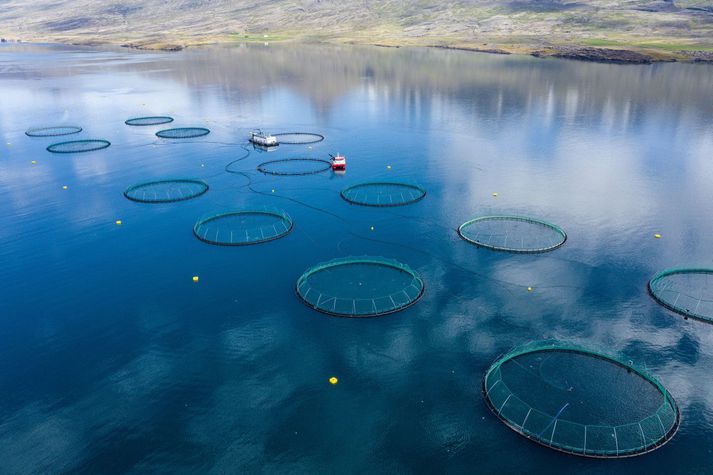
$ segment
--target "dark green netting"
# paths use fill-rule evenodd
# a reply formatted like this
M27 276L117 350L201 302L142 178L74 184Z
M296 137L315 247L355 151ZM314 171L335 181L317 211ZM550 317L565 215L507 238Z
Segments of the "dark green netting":
M110 141L99 139L93 139L91 140L82 140L62 142L53 144L47 147L47 151L54 153L74 153L87 152L104 149L111 145Z
M125 124L131 126L146 126L159 125L173 122L173 118L169 116L148 116L146 117L142 117L132 118L125 121Z
M210 133L210 129L199 127L186 127L182 128L174 128L162 130L157 132L156 135L161 138L173 139L194 138L204 136Z
M655 377L632 363L566 342L545 341L532 343L514 349L496 361L487 371L483 381L484 398L492 412L513 430L534 441L557 450L577 455L604 458L628 457L648 452L661 446L672 438L678 428L680 417L679 410L673 398Z
M377 257L346 257L332 260L309 269L297 281L296 290L299 297L311 308L331 315L349 317L370 317L384 315L401 310L415 303L423 294L424 284L421 278L406 265L394 260Z
M464 223L457 230L460 237L473 244L495 250L524 253L533 253L551 251L563 245L567 238L566 233L558 226L533 218L517 216L483 216L475 218Z
M167 179L140 183L131 186L124 191L124 195L130 200L145 203L164 203L182 201L197 197L207 192L209 188L208 184L200 180L192 179Z
M80 127L76 126L55 126L51 127L31 128L26 131L25 134L30 137L49 137L69 135L78 133L84 130Z
M284 133L273 134L277 137L279 144L310 144L319 142L323 141L325 137L321 134L302 132L288 132Z
M713 323L713 268L671 268L656 274L648 283L649 292L656 301L668 309L685 316Z
M274 240L289 234L293 227L293 221L284 211L276 210L237 210L207 216L199 220L194 226L194 234L200 240L211 244L229 246L237 246L255 244Z
M326 160L310 158L292 158L288 159L274 160L261 163L257 166L257 170L265 174L285 176L294 176L316 174L329 170L331 167L331 162Z
M426 194L426 190L417 185L413 184L394 182L370 182L354 185L343 190L340 193L343 199L353 204L368 206L385 207L405 205L416 202L424 198Z

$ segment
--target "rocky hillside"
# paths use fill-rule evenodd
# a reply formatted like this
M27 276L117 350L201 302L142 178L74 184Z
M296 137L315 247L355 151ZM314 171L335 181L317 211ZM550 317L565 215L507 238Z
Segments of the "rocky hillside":
M653 60L684 59L713 59L713 0L505 0L136 0L8 0L0 11L0 37L30 41L48 41L78 43L108 43L147 48L177 49L188 46L219 42L256 41L321 41L375 44L387 46L414 45L438 46L511 53L519 52L608 61L645 62Z

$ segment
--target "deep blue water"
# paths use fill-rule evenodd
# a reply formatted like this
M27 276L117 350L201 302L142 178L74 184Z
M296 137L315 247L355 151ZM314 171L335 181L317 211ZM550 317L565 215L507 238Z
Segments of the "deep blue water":
M713 67L702 65L619 66L436 50L289 46L209 48L170 53L64 47L2 45L0 59L0 473L256 473L713 473L713 327L666 312L647 295L646 281L666 266L713 264ZM605 349L651 370L666 386L681 407L682 426L670 443L648 455L626 460L590 460L564 455L525 440L492 416L481 396L481 380L490 363L515 345L553 337ZM336 319L307 308L294 293L295 280L311 265L344 255L380 255L406 263L423 277L427 289L419 302L401 312L373 319ZM478 214L528 214L560 225L569 235L564 246L547 254L515 255L476 248L457 237L456 226ZM237 248L210 246L193 237L192 226L200 216L224 209L266 207L285 209L296 223L291 235L269 243ZM426 199L405 207L382 209L348 205L338 191L361 180L392 179L417 182L427 189ZM196 200L156 205L134 203L121 194L130 184L168 176L203 178L211 189ZM335 151L347 155L347 174L280 177L261 175L254 167L265 160L293 157L326 158ZM327 139L311 146L286 145L271 153L255 151L233 167L246 175L224 173L226 164L246 154L240 145L254 126L274 132L315 131ZM25 137L26 128L60 124L82 125L83 133L58 139L110 139L110 148L86 154L56 155L44 150L54 140ZM177 119L170 126L208 127L209 136L178 142L154 137L163 126L139 128L123 125L129 117L166 114Z

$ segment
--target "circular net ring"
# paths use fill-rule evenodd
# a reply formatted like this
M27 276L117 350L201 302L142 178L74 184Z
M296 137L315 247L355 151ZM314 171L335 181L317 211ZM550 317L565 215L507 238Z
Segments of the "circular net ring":
M142 117L132 118L125 121L125 124L131 126L147 126L160 125L173 122L173 118L169 116L148 116L146 117Z
M277 138L279 144L283 144L304 145L316 143L323 141L325 138L322 134L303 132L287 132L274 134L272 135Z
M83 129L77 126L56 126L52 127L30 128L24 134L30 137L50 137L70 135L80 133Z
M174 139L195 138L204 136L209 134L210 130L206 128L198 127L183 127L181 128L174 128L161 130L155 133L157 137L168 139Z
M566 233L558 226L538 219L520 216L482 216L467 221L458 227L457 232L462 239L477 246L499 251L518 253L539 253L551 251L558 248L564 244L567 238Z
M208 184L200 180L194 179L167 179L140 183L129 187L124 192L124 196L130 200L143 203L168 203L189 200L200 196L206 193L209 188Z
M209 244L225 246L240 246L256 244L276 240L285 236L292 231L294 224L289 215L283 211L273 210L237 210L212 215L202 218L196 222L193 228L194 235L200 240Z
M422 200L426 195L426 190L418 185L414 184L395 182L385 182L371 182L356 184L345 189L340 192L340 196L346 201L352 204L364 206L381 207L391 207L408 205Z
M90 140L82 140L62 142L53 144L47 147L47 151L54 153L78 153L94 151L104 149L112 145L109 141L101 139L92 139Z
M649 293L655 301L667 309L684 316L713 324L713 268L692 268L672 268L663 270L650 279L647 286Z
M676 433L680 424L680 411L674 399L664 386L652 374L628 361L571 343L556 341L532 342L532 343L515 348L494 362L486 372L482 382L482 391L486 404L493 414L512 430L532 441L555 450L574 455L593 458L625 458L648 453L667 443ZM582 396L559 396L555 407L549 404L550 409L539 409L532 404L534 388L524 390L522 383L514 385L520 390L513 391L504 378L515 376L509 371L521 372L527 377L540 377L541 368L532 368L530 358L541 353L536 361L546 361L545 356L556 357L557 351L560 355L577 355L590 358L603 364L609 363L618 367L611 379L614 385L621 377L621 369L625 370L628 377L640 378L646 392L650 391L657 394L654 400L661 403L645 417L643 413L632 415L632 421L616 425L605 423L588 424L572 420L573 410L576 418L579 413L566 402L559 410L555 409L562 401L572 398L572 403L586 404ZM632 406L638 404L637 397L645 398L641 393L630 393ZM548 382L542 382L547 387L554 387L553 391L570 392L575 388L560 389ZM590 369L580 376L585 380L595 378ZM605 385L605 381L597 381L591 385ZM507 376L503 376L503 370L508 364ZM595 395L605 389L596 389ZM553 396L544 400L551 402ZM522 362L517 358L525 358ZM580 367L573 363L572 367Z
M333 316L358 318L382 316L403 310L415 304L424 293L425 285L419 275L408 266L395 260L378 257L347 257L332 260L310 268L298 279L295 289L298 296L307 306L322 313Z
M273 160L261 163L257 166L257 170L264 174L282 176L297 176L317 174L327 171L331 168L331 162L326 160L310 158L291 158L287 159ZM271 169L271 166L276 166L284 165L286 164L302 164L314 167L313 169L298 171L283 171Z

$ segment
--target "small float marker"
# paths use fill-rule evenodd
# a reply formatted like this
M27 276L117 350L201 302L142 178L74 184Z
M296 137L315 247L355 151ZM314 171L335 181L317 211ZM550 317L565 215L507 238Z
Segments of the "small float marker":
M654 234L654 236L656 239L660 239L661 237L661 235L657 233L658 234Z
M122 224L122 220L116 220L115 223L116 225L120 225Z
M391 165L387 165L387 169L391 169Z
M33 165L37 163L34 159L33 161L32 159L31 164L33 164Z
M374 226L371 226L370 230L373 231L374 231L375 227L374 229Z
M64 190L68 190L68 186L67 185L63 185L62 189Z
M272 189L272 193L275 193L275 189Z
M498 193L497 192L493 192L492 195L493 197L497 197L498 195Z
M338 382L338 378L333 376L329 378L329 383L332 385L336 385Z
M199 282L199 276L193 276L192 278L193 282Z
M532 287L528 287L527 290L528 292L532 292L533 288L532 290Z

